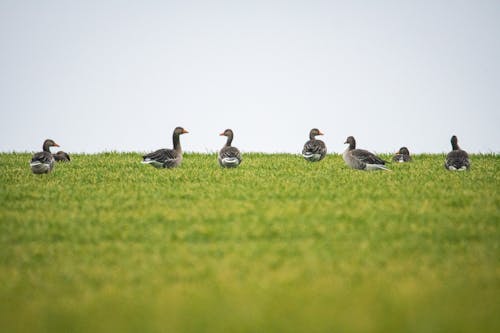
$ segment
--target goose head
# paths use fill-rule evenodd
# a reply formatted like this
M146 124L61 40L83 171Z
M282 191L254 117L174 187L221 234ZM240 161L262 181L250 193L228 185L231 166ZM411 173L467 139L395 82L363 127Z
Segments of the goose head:
M182 127L176 127L174 130L174 135L178 135L176 136L183 134L190 133L187 130Z
M230 146L232 142L233 138L233 131L230 129L226 129L226 130L218 135L222 136L226 136L227 138L227 140L225 146Z
M47 151L50 152L50 147L59 147L59 146L54 140L50 139L46 139L43 144L43 151Z
M354 137L353 136L349 136L344 143L345 144L349 144L350 149L355 149L356 145L356 142Z
M410 153L407 147L401 147L397 153L397 154L406 155L410 155Z
M233 137L233 135L234 135L232 130L230 129L226 129L225 131L219 134L220 136Z
M316 128L313 128L314 129L311 129L309 134L309 138L312 140L316 137L314 136L323 135L325 134L323 133L318 129Z

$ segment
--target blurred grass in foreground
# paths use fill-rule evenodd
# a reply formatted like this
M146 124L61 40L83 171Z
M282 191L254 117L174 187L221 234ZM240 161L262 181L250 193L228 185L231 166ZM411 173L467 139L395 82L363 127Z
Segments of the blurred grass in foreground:
M444 155L416 155L412 164L390 164L391 172L364 172L347 169L339 155L329 155L320 163L308 163L299 156L287 154L245 154L243 164L237 169L218 168L215 154L186 154L183 165L174 170L158 170L140 163L140 154L106 153L94 155L72 155L72 163L57 165L53 174L40 176L31 174L28 164L30 154L0 154L0 331L5 332L174 332L280 332L285 331L308 332L499 332L500 324L500 236L499 155L473 155L471 172L453 173L443 169Z

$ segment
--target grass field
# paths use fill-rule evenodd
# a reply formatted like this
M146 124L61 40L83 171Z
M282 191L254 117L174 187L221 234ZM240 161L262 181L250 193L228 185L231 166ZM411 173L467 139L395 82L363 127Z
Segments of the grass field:
M444 155L417 155L412 164L391 164L392 172L364 172L347 169L339 155L330 155L320 163L308 163L298 156L286 154L245 154L242 166L236 169L219 169L214 154L186 154L180 169L158 170L140 163L140 154L73 155L70 164L58 164L52 174L39 176L31 174L28 164L30 154L0 154L0 332L409 332L500 332L500 217L499 174L500 159L498 155L473 155L471 172L451 173L443 168Z

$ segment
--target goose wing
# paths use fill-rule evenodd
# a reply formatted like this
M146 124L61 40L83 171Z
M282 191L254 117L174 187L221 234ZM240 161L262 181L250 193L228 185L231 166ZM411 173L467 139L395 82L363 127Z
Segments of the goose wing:
M305 143L303 149L302 154L307 154L305 153L314 154L319 154L323 156L325 155L327 151L325 143L323 141L314 139L315 140L310 140Z
M45 164L48 164L55 160L50 152L41 151L43 152L38 152L34 154L32 158L31 163L37 162Z
M59 151L55 154L53 154L54 159L57 161L70 161L70 155L63 151Z
M372 153L366 150L360 149L355 149L351 151L350 150L351 155L358 160L364 163L369 164L379 164L384 165L386 162L379 157Z
M219 157L222 159L227 158L237 158L240 163L242 159L241 154L238 148L230 146L226 146L222 148L219 153Z
M159 162L164 163L170 160L176 159L178 157L175 150L171 149L160 149L145 155L143 157L144 160L153 160Z
M453 150L448 154L446 160L445 165L448 169L451 166L457 169L461 169L462 167L466 167L467 169L470 167L470 163L468 155L466 151L460 150Z

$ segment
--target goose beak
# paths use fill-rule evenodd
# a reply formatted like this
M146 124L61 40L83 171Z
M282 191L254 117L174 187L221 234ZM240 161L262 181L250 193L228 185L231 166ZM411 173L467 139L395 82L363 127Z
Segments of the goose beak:
M220 133L219 136L224 136L225 134L224 133Z
M318 131L318 135L323 135L325 134L320 131Z
M189 133L187 130L183 129L182 134L184 134Z
M55 142L53 146L55 147L59 147L61 146L56 143Z
M346 142L345 140L344 144L348 144L347 140Z

